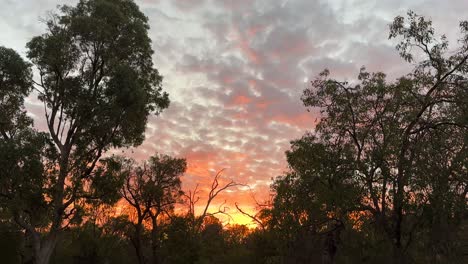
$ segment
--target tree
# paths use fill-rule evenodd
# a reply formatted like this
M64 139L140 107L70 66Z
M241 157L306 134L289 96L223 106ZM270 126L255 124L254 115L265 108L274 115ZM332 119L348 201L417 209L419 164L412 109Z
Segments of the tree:
M15 136L15 135L19 130L28 126L31 124L31 119L28 118L24 110L24 98L31 92L32 76L31 65L23 60L14 50L0 46L0 131L3 141Z
M409 11L408 20L398 16L390 27L390 38L402 37L397 47L404 59L412 63L416 57L425 57L412 72L392 82L388 82L384 73L369 73L363 67L357 79L354 83L341 82L331 78L327 69L303 92L302 101L307 108L320 108L321 118L314 131L293 142L291 151L287 153L291 173L274 185L277 192L275 209L280 209L281 220L296 219L295 223L311 222L318 213L328 222L335 219L352 226L370 218L374 225L393 247L393 263L408 263L410 259L425 258L424 254L418 255L417 247L422 247L433 260L445 262L451 257L436 245L441 237L427 238L426 231L434 235L448 229L448 223L454 224L450 229L457 230L456 225L466 212L468 184L467 173L467 148L468 120L467 116L468 88L468 22L461 22L461 45L452 55L448 55L448 42L444 36L437 40L430 21ZM428 241L435 246L429 250L426 244L415 237ZM285 212L290 212L288 218L284 219ZM323 207L309 208L314 205ZM316 212L311 216L307 212ZM442 240L447 243L447 237Z
M19 187L21 183L28 186L27 178L29 173L36 174L36 170L40 170L41 166L38 158L41 148L36 148L36 145L43 146L43 138L32 131L24 131L32 121L26 114L24 110L24 97L31 91L31 79L32 75L30 65L26 62L13 50L0 46L0 214L1 242L3 250L4 260L13 263L19 263L20 250L20 236L21 232L16 228L11 218L11 213L8 209L9 201L20 201L20 194L25 195ZM33 202L29 197L25 202Z
M187 217L177 215L172 217L171 216L170 224L164 229L164 233L166 237L164 241L162 249L165 253L164 263L184 264L187 263L196 263L199 257L200 243L200 239L191 235L191 223Z
M153 68L151 41L148 36L148 20L132 0L81 0L75 7L63 6L46 20L47 30L45 34L33 38L27 45L27 56L38 70L39 80L34 81L34 86L39 95L39 100L44 103L46 121L48 129L47 136L40 134L46 143L36 144L33 148L38 152L36 158L41 161L27 181L34 181L29 192L37 195L33 201L42 211L32 211L20 203L13 211L15 221L32 237L35 263L48 263L61 231L78 215L80 204L90 200L102 199L111 193L104 194L103 189L117 193L119 181L114 176L119 171L118 164L110 159L100 163L102 155L111 148L136 146L142 143L149 113L159 113L169 105L168 94L163 92L161 86L161 77L157 70ZM17 166L19 162L9 161L5 166ZM7 120L17 120L10 113ZM19 94L24 98L26 92ZM11 173L8 178L14 177Z
M206 217L213 217L217 214L223 214L228 215L223 207L225 203L221 204L216 212L209 212L210 206L213 201L219 194L228 189L236 186L240 184L238 184L232 180L224 184L220 182L220 178L224 169L217 171L214 177L210 187L205 205L204 205L202 213L197 217L195 213L195 208L200 199L200 192L198 184L193 191L189 190L188 193L184 193L184 195L188 208L187 216L190 220L192 229L193 236L199 233Z
M29 64L24 61L14 50L0 46L0 137L1 157L0 162L2 168L0 176L2 204L1 211L6 209L4 202L9 198L9 193L13 193L14 179L24 173L19 171L28 171L30 168L15 166L19 161L20 155L17 154L22 146L27 144L29 140L24 140L21 145L19 141L19 136L32 122L24 110L24 97L28 95L31 90L31 83L32 73ZM22 163L28 165L32 163L26 162ZM18 174L13 177L13 173Z
M180 177L186 170L187 164L185 159L175 158L165 155L156 155L149 158L148 162L138 167L130 165L135 162L129 162L129 168L123 173L126 175L124 184L121 190L121 195L136 212L136 220L133 224L135 233L131 239L136 251L138 257L139 263L146 263L143 251L143 242L142 237L144 229L144 221L149 218L151 221L151 232L153 263L160 263L160 257L158 253L160 246L160 232L158 224L158 218L164 213L169 213L173 210L176 203L182 195Z
M30 222L39 227L44 227L46 223L44 215L47 211L45 202L42 198L42 187L45 181L41 176L42 172L51 165L44 157L50 157L54 155L51 143L45 133L39 133L31 128L32 120L28 117L24 108L24 99L31 90L32 73L30 68L30 64L25 62L14 50L0 47L0 211L4 219L9 222L22 222L18 212L23 211L30 214ZM32 229L26 229L27 233L31 233Z
M223 226L220 220L214 216L209 215L204 218L201 230L200 230L198 254L198 259L197 263L224 263L227 261L222 261L226 250L225 240L223 234L224 233Z
M112 226L114 221L109 221L102 225L97 225L89 221L78 226L70 228L67 232L62 233L61 240L58 244L50 261L52 263L62 264L67 263L81 264L96 263L135 263L136 260L133 255L131 246L127 242L125 237L116 232L117 226Z

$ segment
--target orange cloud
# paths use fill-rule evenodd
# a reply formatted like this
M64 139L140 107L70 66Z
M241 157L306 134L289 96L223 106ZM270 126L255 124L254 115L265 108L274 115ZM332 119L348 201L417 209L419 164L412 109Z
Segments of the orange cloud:
M273 117L272 121L276 121L277 122L286 124L300 128L306 128L310 129L310 128L314 127L317 122L317 118L313 116L312 115L312 114L308 112L304 112L304 113L294 116L278 115L274 117Z
M255 104L256 108L260 110L264 110L274 102L268 101L260 101Z
M241 95L234 97L233 103L237 105L242 105L249 104L252 100L252 99L246 96Z

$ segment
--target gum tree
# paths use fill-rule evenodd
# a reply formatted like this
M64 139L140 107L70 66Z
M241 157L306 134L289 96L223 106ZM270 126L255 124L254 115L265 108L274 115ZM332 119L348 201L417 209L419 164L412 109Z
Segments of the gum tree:
M112 158L102 159L103 154L111 148L136 146L142 143L148 116L152 113L158 114L169 105L168 94L162 91L161 82L162 78L153 66L151 41L148 35L149 24L147 18L132 0L80 0L76 6L62 6L45 20L47 28L45 33L32 39L27 45L27 56L38 71L38 77L33 86L39 95L38 99L44 104L47 133L43 135L48 147L34 147L39 166L27 180L33 182L30 193L35 194L34 201L38 210L30 210L29 206L19 204L12 213L17 224L27 231L32 243L34 263L48 263L62 230L79 219L84 203L90 200L99 200L110 203L116 201L122 180L115 176L122 166L118 160ZM18 160L14 166L24 169ZM27 93L23 92L18 98L24 98ZM8 119L12 120L16 117L9 114Z
M293 142L291 150L287 154L292 176L280 180L277 186L290 185L296 186L291 195L297 201L309 200L317 203L318 207L312 210L328 218L319 222L330 221L341 214L343 220L354 214L354 218L368 219L393 248L394 263L407 263L421 247L426 251L432 260L448 261L453 255L449 249L453 247L456 240L449 236L466 213L466 200L468 189L467 169L468 95L468 21L460 22L461 35L458 48L449 51L446 36L436 37L430 21L409 11L407 18L396 17L390 28L390 38L402 39L396 47L404 60L415 63L415 70L393 82L387 81L384 73L369 73L363 68L354 84L332 79L327 69L303 93L302 101L306 107L321 109L321 119L314 132L308 133L301 139ZM309 222L314 219L308 216L311 203L299 204L297 215L305 218L302 222ZM287 201L288 197L277 196L275 201ZM426 258L424 253L417 257ZM415 58L423 58L416 63Z
M161 258L159 254L160 244L160 236L161 232L159 222L162 215L172 213L176 203L179 201L183 193L181 189L181 181L180 177L185 173L187 166L186 160L182 158L175 158L170 156L157 154L149 158L149 160L140 166L136 166L134 161L128 159L126 169L122 170L124 177L124 183L120 191L121 195L135 214L135 218L132 222L133 230L130 235L130 239L135 249L138 260L140 264L148 263L143 251L144 246L143 237L145 226L145 221L149 220L151 228L151 247L153 263L161 263Z

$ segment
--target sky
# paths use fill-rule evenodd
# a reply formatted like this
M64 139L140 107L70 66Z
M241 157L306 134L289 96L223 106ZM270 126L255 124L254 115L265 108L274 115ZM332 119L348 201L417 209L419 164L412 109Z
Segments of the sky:
M323 69L328 68L332 76L341 80L353 80L363 65L370 71L384 71L390 80L407 73L411 66L400 59L395 49L396 41L388 39L389 25L394 17L412 10L433 20L436 33L444 34L456 45L459 21L468 18L468 0L331 0L327 1L313 0L135 0L148 17L151 28L149 34L153 42L155 66L164 77L163 88L170 94L171 104L161 115L149 117L145 141L139 148L118 151L141 161L156 153L185 157L188 163L187 173L183 177L183 188L188 191L199 184L201 200L200 207L213 177L218 170L225 169L222 178L225 182L232 180L243 185L231 189L216 199L211 210L217 210L220 205L233 216L231 222L248 224L248 219L235 210L235 202L247 212L255 212L257 204L269 200L271 180L288 170L284 154L291 141L314 129L318 117L316 113L306 111L300 100L301 93ZM25 45L32 37L43 33L45 28L40 19L59 5L76 4L78 0L0 0L0 45L15 49L25 58ZM32 96L26 104L39 129L44 125L42 105Z

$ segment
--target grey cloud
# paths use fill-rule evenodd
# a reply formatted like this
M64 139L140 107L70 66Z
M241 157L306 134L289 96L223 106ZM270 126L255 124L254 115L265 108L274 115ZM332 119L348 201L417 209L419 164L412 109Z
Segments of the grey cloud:
M282 173L287 168L283 153L289 146L289 141L300 136L307 130L313 129L314 118L313 113L308 115L300 101L301 92L318 73L327 67L337 79L354 78L362 65L373 71L384 71L395 77L404 73L408 67L393 49L395 43L388 40L388 25L395 15L403 15L408 8L433 18L436 27L442 33L446 33L453 41L457 32L458 19L463 19L468 8L468 2L463 0L447 2L433 0L427 1L350 1L288 0L281 1L259 0L211 0L188 1L177 0L167 1L139 0L142 9L150 20L155 52L154 63L164 76L164 87L171 94L172 105L158 117L151 117L147 129L147 139L141 147L125 151L138 159L145 159L156 152L189 157L192 169L184 181L184 186L193 187L196 182L205 182L212 170L228 167L227 176L266 190L265 182ZM61 0L22 1L0 0L3 8L0 12L0 31L8 36L0 39L0 44L12 47L23 52L26 41L41 32L43 26L38 23L38 17L59 4L77 2ZM43 108L31 101L27 106L34 115L42 116ZM39 118L38 127L42 124Z

